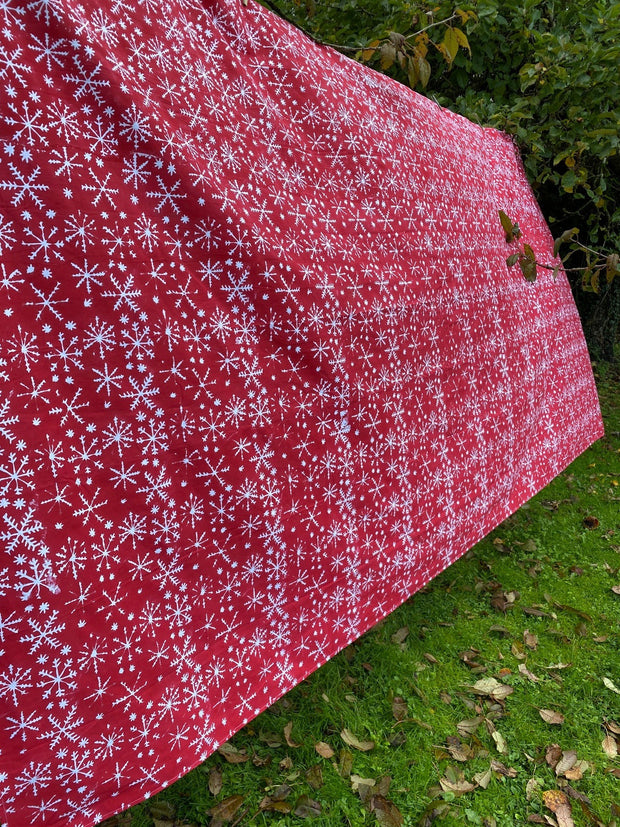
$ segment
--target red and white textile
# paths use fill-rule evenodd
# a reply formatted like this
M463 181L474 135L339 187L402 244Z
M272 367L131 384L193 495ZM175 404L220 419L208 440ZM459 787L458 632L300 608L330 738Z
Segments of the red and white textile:
M90 825L156 792L197 764L249 720L411 595L523 503L603 432L582 330L566 279L542 270L533 286L505 264L509 250L497 215L500 208L517 221L541 260L552 258L551 239L509 138L480 128L375 72L314 43L261 7L238 0L2 0L0 13L0 819L11 827Z

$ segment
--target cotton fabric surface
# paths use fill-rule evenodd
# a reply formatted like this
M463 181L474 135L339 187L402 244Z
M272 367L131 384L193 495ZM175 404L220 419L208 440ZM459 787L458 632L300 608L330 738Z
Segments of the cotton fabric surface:
M586 346L566 277L541 267L534 285L505 263L512 251L499 221L499 209L517 222L540 262L554 266L552 242L510 139L442 109L432 101L312 41L251 1L36 0L0 3L0 761L1 820L11 827L87 827L155 793L203 760L243 725L425 584L535 493L603 432Z

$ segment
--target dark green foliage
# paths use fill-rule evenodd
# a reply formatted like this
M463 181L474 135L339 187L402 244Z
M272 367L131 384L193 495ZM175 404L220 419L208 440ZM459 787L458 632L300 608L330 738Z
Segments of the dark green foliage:
M609 1L561 0L469 0L457 7L447 0L436 3L378 0L269 0L269 5L320 40L341 46L348 54L428 94L443 105L483 125L495 126L513 135L519 146L525 170L555 237L576 225L581 244L609 256L620 250L620 3ZM620 283L585 281L590 294L581 296L582 277L576 272L571 276L590 343L596 355L611 359L620 316ZM588 265L585 257L571 259L571 267Z

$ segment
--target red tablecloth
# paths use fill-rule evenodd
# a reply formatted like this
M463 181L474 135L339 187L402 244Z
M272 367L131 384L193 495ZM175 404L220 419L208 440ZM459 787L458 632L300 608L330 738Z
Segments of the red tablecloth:
M202 760L231 734L437 574L557 474L603 431L589 361L567 280L542 270L532 286L504 263L508 253L497 210L516 219L541 260L552 259L551 239L509 139L441 109L435 103L309 40L260 7L238 1L70 0L7 1L0 6L0 794L7 825L90 825L154 793Z

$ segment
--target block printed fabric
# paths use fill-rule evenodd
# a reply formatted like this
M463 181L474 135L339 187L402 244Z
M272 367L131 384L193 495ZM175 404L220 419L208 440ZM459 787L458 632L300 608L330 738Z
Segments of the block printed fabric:
M541 269L533 286L504 263L510 252L498 219L500 208L517 221L541 261L552 261L551 239L509 139L441 109L434 102L310 40L250 0L108 0L4 0L0 6L0 813L8 826L87 827L155 793L205 758L244 724L410 596L535 493L603 432L589 360L566 277Z

